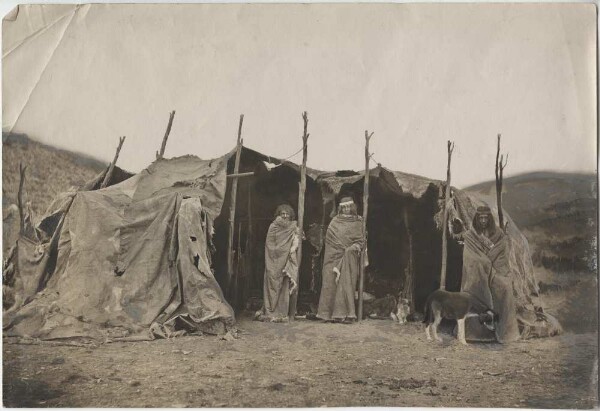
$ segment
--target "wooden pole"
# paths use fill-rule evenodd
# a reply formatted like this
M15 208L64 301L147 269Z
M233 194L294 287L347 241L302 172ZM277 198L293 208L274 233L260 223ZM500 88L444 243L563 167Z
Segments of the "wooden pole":
M18 197L17 197L19 213L20 223L20 235L24 234L25 230L25 219L23 199L23 190L25 179L25 174L27 167L21 163L19 164L20 178L18 192Z
M249 289L254 277L254 263L253 265L254 254L253 221L252 214L252 198L251 181L247 179L248 197L248 205L247 212L248 216L246 241L245 246L245 264L246 274L244 282L243 301L245 304Z
M235 307L240 308L240 300L239 279L240 275L241 253L241 243L242 225L242 221L238 221L238 237L237 246L235 254L235 269L232 284L233 282L233 294L235 303Z
M167 140L169 136L171 129L175 113L175 111L171 111L170 114L168 123L166 131L162 141L160 152L156 152L156 159L161 159L163 158L166 147Z
M229 288L230 282L233 277L233 273L234 269L233 264L233 240L235 228L235 219L237 195L237 190L238 178L234 177L231 186L231 197L229 215L229 228L228 237L227 260L227 278L228 290ZM241 153L243 142L241 135L244 115L242 113L240 116L237 141L235 161L233 173L235 174L239 174L239 169Z
M110 179L111 178L122 147L126 137L122 136L123 137L119 137L119 143L114 157L112 162L110 164L108 170L102 183L101 184L100 188L104 188L108 186Z
M302 116L304 124L304 128L302 140L303 140L303 157L301 169L301 174L299 186L298 209L298 225L300 232L300 240L298 244L297 255L298 271L297 286L293 293L290 295L289 314L288 312L290 321L293 321L296 313L298 295L299 291L300 273L302 258L302 238L304 219L305 193L306 185L306 173L307 151L307 143L309 136L307 129L308 123L307 112L303 112Z
M507 164L508 158L508 153L506 156L506 160L500 153L501 134L497 134L497 149L495 169L496 187L497 206L498 214L498 220L500 228L504 231L506 231L506 226L504 223L504 219L502 205L503 174L503 171Z
M369 199L369 163L370 159L369 146L369 142L374 132L368 133L368 130L365 130L365 170L363 194L363 222L364 244L361 254L359 272L358 308L357 320L362 322L363 310L364 273L364 269L365 255L367 247L367 241L368 237L367 232L368 203Z
M414 282L413 259L413 241L409 221L408 208L405 204L403 207L403 218L407 237L408 241L409 255L409 260L407 265L406 274L402 296L408 300L410 305L411 312L414 312L415 308L414 295Z
M244 173L230 174L225 177L232 179L233 178L245 177L254 176L255 174L255 172L242 172Z
M447 175L445 191L445 198L443 214L442 231L442 261L440 285L440 289L445 290L446 286L447 262L447 231L448 213L451 191L451 158L454 147L454 143L448 140L447 145L448 156L447 169Z

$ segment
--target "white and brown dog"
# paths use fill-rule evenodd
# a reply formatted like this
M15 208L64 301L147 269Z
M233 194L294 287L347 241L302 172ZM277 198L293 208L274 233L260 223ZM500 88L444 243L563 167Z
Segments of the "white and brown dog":
M409 300L405 298L399 297L397 300L397 304L394 310L390 314L390 318L394 321L400 324L406 324L408 321L408 317L411 313Z
M457 337L461 343L467 344L465 337L465 319L468 317L478 317L481 324L482 324L491 331L495 331L495 322L499 318L491 309L469 293L461 292L450 292L443 290L436 290L428 297L425 307L425 317L423 321L426 325L425 329L428 340L432 340L431 334L436 341L443 341L437 334L437 328L443 319L453 319L457 321L458 329Z

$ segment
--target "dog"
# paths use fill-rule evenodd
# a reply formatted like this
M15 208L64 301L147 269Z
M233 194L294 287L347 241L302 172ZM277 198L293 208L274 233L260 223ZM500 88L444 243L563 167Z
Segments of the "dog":
M410 304L408 299L399 297L397 301L397 304L395 308L390 314L390 318L394 321L400 324L405 324L408 322L408 318L411 313Z
M457 321L458 329L457 337L462 344L467 344L465 337L465 319L469 317L478 317L481 324L482 324L491 331L495 331L495 323L498 319L498 315L492 310L479 300L470 294L463 292L450 292L443 290L436 290L427 298L425 308L425 314L423 322L427 325L425 329L428 342L432 340L431 335L438 343L443 341L437 334L437 329L442 319L453 319Z

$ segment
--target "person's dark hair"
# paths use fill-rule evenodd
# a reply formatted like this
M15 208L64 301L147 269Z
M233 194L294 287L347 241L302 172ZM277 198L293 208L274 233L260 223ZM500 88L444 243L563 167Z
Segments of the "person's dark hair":
M484 229L480 224L479 220L479 216L484 215L489 215L487 230L488 229L490 233L494 233L496 230L496 223L490 208L485 206L478 207L474 216L472 225L475 230L478 234L482 233Z
M286 211L289 215L291 220L295 220L295 213L293 209L290 205L286 204L280 204L276 209L274 216L274 218L278 217L284 211Z

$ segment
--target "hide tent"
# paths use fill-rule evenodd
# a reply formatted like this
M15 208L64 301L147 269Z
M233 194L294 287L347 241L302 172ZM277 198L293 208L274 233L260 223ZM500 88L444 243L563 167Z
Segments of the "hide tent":
M436 215L439 211L439 205L442 183L409 174L391 171L383 167L379 166L370 171L370 189L368 214L367 218L369 266L366 270L365 290L379 298L389 293L396 297L401 293L411 301L414 309L421 311L428 295L439 286L439 276L441 261L441 231L436 222ZM345 173L331 173L320 176L319 180L325 191L329 193L329 201L334 202L336 198L349 195L354 198L360 215L362 211L364 173ZM460 246L450 246L448 289L457 292L460 288L460 273L462 269Z
M440 272L442 260L442 212L445 201L445 183L440 181L378 167L370 171L370 191L367 221L369 265L365 282L365 291L380 297L391 294L408 298L415 310L422 313L427 295L440 287ZM514 312L509 313L518 323L521 338L551 336L560 332L561 328L556 319L545 313L535 278L527 240L505 212L505 217L508 223L506 234L507 281L511 284L516 306ZM453 188L450 191L450 217L447 224L449 233L446 287L448 291L460 291L463 283L463 247L462 234L469 229L478 206L488 204L475 194ZM359 215L363 209L362 198L364 173L340 172L320 175L317 179L329 195L324 197L331 202L343 196L352 196L357 204ZM470 335L471 339L490 340L490 335Z
M234 323L234 311L246 308L249 300L262 298L265 238L277 206L284 203L297 209L300 166L241 147L239 170L234 170L235 150L214 160L202 160L194 156L157 160L141 173L102 189L91 183L82 190L60 197L38 226L45 234L38 242L22 239L18 241L13 265L23 299L6 313L5 331L8 335L29 336L45 339L79 337L99 339L168 334L181 330L222 333ZM441 262L441 206L444 202L444 183L380 167L370 170L370 192L367 222L369 264L364 290L381 298L387 294L407 296L417 311L422 311L426 297L438 287ZM352 195L361 214L364 173L350 171L324 172L307 168L304 222L304 243L299 275L299 311L314 311L320 292L324 234L342 196ZM517 303L516 312L522 337L552 335L558 328L556 322L542 311L526 239L512 222L508 226L510 272ZM447 289L458 292L462 279L462 250L460 231L468 228L480 200L472 194L452 188L450 225L454 234L449 241ZM233 271L229 271L227 258L232 199L231 180L238 178L233 231Z
M118 184L92 191L78 191L58 202L63 213L49 241L37 244L21 238L17 243L14 285L22 299L4 315L4 328L7 335L49 339L80 337L98 340L133 337L147 337L171 335L178 329L193 332L224 333L234 322L234 312L225 299L210 267L210 251L212 222L219 215L225 192L227 155L219 159L206 161L189 156L168 160L160 159L138 174Z
M215 233L214 238L215 250L213 262L216 275L230 302L238 309L243 309L249 297L262 298L263 279L265 266L264 249L268 228L274 218L274 212L279 204L289 204L295 211L298 203L298 184L300 180L300 170L298 165L259 153L244 146L241 152L239 174L247 174L238 181L235 217L235 229L233 233L234 267L231 279L227 274L227 263L228 223L230 218L231 184L228 184L221 215L215 221ZM305 216L307 223L303 226L307 237L305 253L303 253L299 276L301 292L313 295L318 291L314 286L314 259L320 257L320 245L321 226L317 224L323 220L323 210L321 190L315 180L318 171L309 169L307 178ZM228 161L228 174L233 173L234 161L233 155Z

